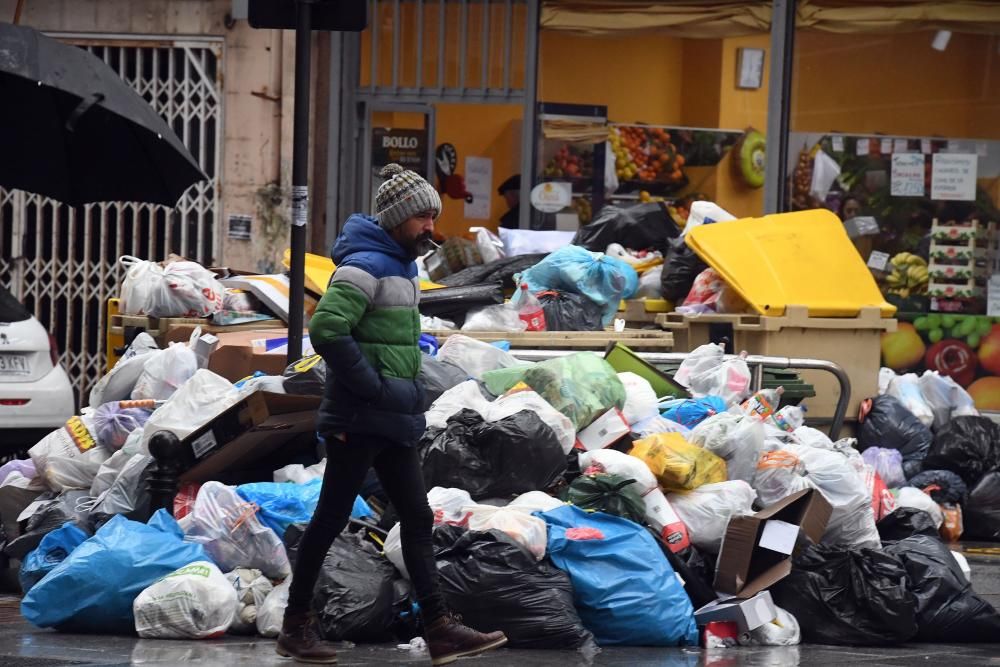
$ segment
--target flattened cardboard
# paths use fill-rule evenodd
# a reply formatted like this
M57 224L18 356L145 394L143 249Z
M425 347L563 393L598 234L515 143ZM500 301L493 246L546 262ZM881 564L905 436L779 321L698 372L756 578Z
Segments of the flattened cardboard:
M606 448L630 433L630 427L622 412L616 408L611 408L589 425L577 433L577 445L588 451Z
M763 591L748 599L730 598L713 601L694 612L696 623L700 626L706 625L711 622L735 622L741 633L749 632L770 622L777 617L777 611L769 592Z
M182 441L182 461L187 470L179 478L181 483L210 481L223 472L247 467L252 463L271 454L297 435L315 430L315 420L320 397L288 395L259 391L251 394L190 435Z
M791 495L751 516L734 517L729 522L720 550L714 586L717 592L745 599L750 598L773 585L791 572L792 556L760 547L759 543L767 520L774 519L799 526L802 533L815 543L822 537L832 509L830 505L816 489L807 489Z

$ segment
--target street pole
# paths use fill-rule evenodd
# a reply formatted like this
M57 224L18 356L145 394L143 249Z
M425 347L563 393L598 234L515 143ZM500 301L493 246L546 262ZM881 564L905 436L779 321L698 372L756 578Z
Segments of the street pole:
M290 254L288 337L288 353L287 360L289 365L302 358L304 306L304 276L306 231L309 209L309 197L308 176L311 58L312 8L314 0L296 0L294 113L292 172L292 204Z
M768 88L768 115L766 137L767 142L764 191L764 214L780 213L786 211L788 203L786 177L788 157L792 85L792 71L794 59L794 44L797 4L796 0L774 0L772 10L770 62Z

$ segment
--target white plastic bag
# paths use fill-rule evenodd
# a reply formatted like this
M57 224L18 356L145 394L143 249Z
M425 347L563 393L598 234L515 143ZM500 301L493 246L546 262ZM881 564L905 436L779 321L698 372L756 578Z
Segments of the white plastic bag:
M650 383L644 378L630 372L622 372L617 374L625 389L626 400L622 412L627 422L632 425L657 416L658 398Z
M438 352L438 359L456 365L464 371L471 377L482 379L483 374L491 370L530 365L530 363L517 360L513 356L497 347L460 334L456 334L448 337Z
M233 634L255 634L258 611L273 588L272 582L257 569L239 568L224 575L236 593L237 606L234 620L228 631Z
M273 481L277 483L290 482L301 484L323 477L326 469L327 459L323 458L319 463L306 467L301 464L290 464L273 472Z
M722 361L716 366L692 373L689 379L689 387L694 397L707 396L717 396L723 399L728 407L738 404L750 395L749 387L752 377L747 363L741 358L736 357Z
M144 427L141 444L141 451L148 452L149 441L157 431L169 431L183 439L238 402L243 395L228 380L206 369L200 369L161 406L152 414Z
M724 349L723 345L710 343L700 346L689 353L680 366L674 376L674 380L686 388L690 388L691 377L699 376L712 371L721 365L724 357Z
M92 483L89 493L91 497L96 498L109 489L132 455L132 454L123 450L120 450L115 452L107 459L102 463Z
M468 230L475 235L476 245L484 264L490 263L506 257L503 241L489 229L482 227L472 227Z
M396 568L405 579L409 580L410 576L403 557L400 531L402 526L398 521L389 531L383 543L383 552L386 557Z
M431 405L425 415L426 424L427 428L445 428L448 418L464 409L470 409L482 415L489 411L490 402L483 396L476 381L472 380L467 380L443 392Z
M89 405L95 408L107 402L129 399L136 383L143 372L147 355L159 349L154 339L147 333L141 332L135 338L131 344L109 372L102 377L92 389L89 395Z
M221 636L228 630L236 615L237 594L235 590L215 564L205 561L197 561L175 571L143 590L133 603L136 631L141 638L178 639L201 639Z
M475 504L464 507L469 514L468 529L478 531L499 530L505 533L530 552L538 561L545 557L547 542L547 527L544 521L519 508L499 507Z
M612 449L601 449L579 453L579 464L581 471L593 466L598 466L605 472L627 479L634 479L636 488L641 495L659 487L656 478L643 460L637 458Z
M462 489L439 487L434 487L427 492L428 503L434 515L434 524L466 525L469 515L462 509L467 505L474 504L469 493Z
M110 516L117 514L130 514L135 511L142 508L144 499L148 496L148 491L142 481L144 472L153 462L153 458L148 455L138 454L128 458L110 486L96 498L90 511L94 514L102 514Z
M669 433L674 432L679 433L688 440L691 430L685 426L661 416L657 415L632 425L631 429L632 433L641 437L646 437L658 433Z
M530 513L538 511L543 512L558 508L564 504L563 502L542 491L531 491L517 497L506 506L509 508L516 509Z
M896 499L897 507L909 507L924 511L929 514L935 523L935 527L939 529L944 521L944 515L939 505L927 494L921 490L914 487L905 486L897 490Z
M110 456L110 451L98 444L93 434L93 425L92 416L86 414L70 418L64 426L51 432L31 448L28 453L34 464L38 474L48 487L56 491L65 491L73 489L89 489L102 465Z
M659 265L651 268L641 274L639 278L639 286L635 298L663 299L661 282L662 278L663 264Z
M752 513L752 505L757 495L747 482L737 480L704 485L692 491L667 495L667 499L678 515L687 527L691 542L698 548L717 554L728 524L731 517Z
M801 633L798 621L791 613L775 605L777 617L773 620L749 632L749 641L740 640L741 645L750 646L794 646L799 644L801 640Z
M154 317L208 317L222 310L225 289L212 272L195 262L187 261L174 261L163 267L156 263L129 256L122 256L119 262L128 269L122 284L120 307L122 313L133 315L146 315Z
M698 445L722 458L726 461L728 479L752 483L756 472L758 459L764 449L765 431L764 426L759 420L729 413L721 413L710 417L699 424L693 429L687 439L693 444Z
M193 350L186 343L173 343L165 350L157 351L148 357L143 370L131 394L131 398L135 400L153 399L158 400L167 400L198 371L198 360Z
M918 376L914 373L908 373L904 375L899 375L892 379L888 387L887 394L895 397L915 416L927 427L931 427L934 422L934 414L931 408L924 399L921 390Z
M256 623L258 632L261 636L271 638L277 637L281 630L285 608L287 607L291 577L287 577L281 584L274 587L266 597L263 603L257 609Z
M833 450L834 444L826 434L814 428L807 426L800 426L793 431L793 434L802 445L824 449Z
M203 544L207 552L218 565L227 570L243 567L259 569L269 578L280 579L290 575L290 567L284 545L272 529L262 524L256 514L256 507L240 498L234 488L214 481L204 483L199 492L191 516L191 522L186 529L186 540Z
M527 324L522 320L515 309L507 305L502 304L483 307L469 312L461 329L462 331L485 332L507 332L518 333L526 330Z
M950 377L941 375L936 371L927 370L918 380L918 385L923 399L931 409L933 414L933 425L935 429L939 429L949 422L952 417L963 416L976 416L980 415L970 395Z

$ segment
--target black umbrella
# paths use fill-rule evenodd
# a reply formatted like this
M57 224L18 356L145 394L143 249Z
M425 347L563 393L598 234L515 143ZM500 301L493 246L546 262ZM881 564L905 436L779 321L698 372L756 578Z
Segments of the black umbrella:
M100 59L81 49L47 37L30 28L0 22L0 187L32 191L72 205L103 201L135 201L173 206L188 187L206 177L180 140L151 106Z

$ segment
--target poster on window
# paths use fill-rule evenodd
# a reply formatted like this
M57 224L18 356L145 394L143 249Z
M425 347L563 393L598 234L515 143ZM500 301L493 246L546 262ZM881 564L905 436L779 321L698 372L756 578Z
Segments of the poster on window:
M893 153L891 164L890 193L892 197L923 197L925 193L925 156L921 153Z
M931 185L931 199L949 201L975 201L978 158L977 154L965 154L935 153L933 159Z
M492 187L492 158L468 156L465 159L465 175L467 192L472 196L472 201L464 202L464 215L465 219L486 220L490 219Z

